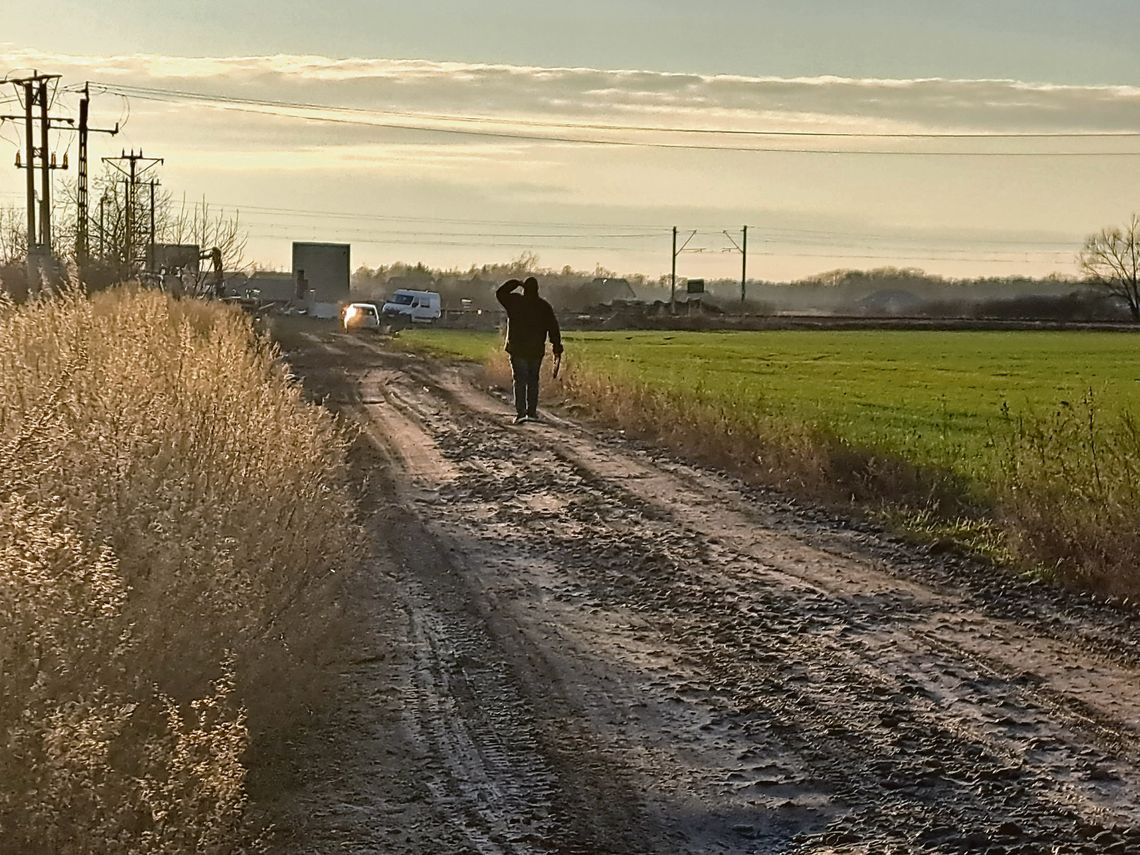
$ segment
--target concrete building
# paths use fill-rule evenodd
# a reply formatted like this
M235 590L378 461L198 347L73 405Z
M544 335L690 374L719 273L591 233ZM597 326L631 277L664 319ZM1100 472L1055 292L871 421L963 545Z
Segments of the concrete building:
M292 246L292 271L297 293L304 292L304 303L311 317L334 318L339 317L339 307L350 300L350 244L294 242Z
M288 272L257 271L245 277L232 276L227 278L227 292L228 296L244 299L258 300L264 302L297 302L297 289L294 277Z

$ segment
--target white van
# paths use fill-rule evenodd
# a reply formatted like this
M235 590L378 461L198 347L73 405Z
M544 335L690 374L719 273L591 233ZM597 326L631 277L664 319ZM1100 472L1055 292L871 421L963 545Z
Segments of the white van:
M436 292L399 289L383 305L382 311L385 316L403 316L414 322L427 323L438 319L442 316L440 295Z

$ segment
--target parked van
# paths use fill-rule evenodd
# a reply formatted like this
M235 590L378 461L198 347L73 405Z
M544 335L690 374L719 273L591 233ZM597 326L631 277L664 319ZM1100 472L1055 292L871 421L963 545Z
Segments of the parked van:
M414 322L427 323L438 319L442 316L440 295L436 292L398 289L383 306L382 311L385 316L402 316Z

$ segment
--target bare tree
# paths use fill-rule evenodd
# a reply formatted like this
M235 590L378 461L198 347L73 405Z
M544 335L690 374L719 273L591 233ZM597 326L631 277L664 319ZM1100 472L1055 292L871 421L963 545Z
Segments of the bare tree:
M1129 222L1123 229L1117 227L1105 228L1087 238L1079 256L1080 269L1090 282L1115 297L1126 302L1134 322L1140 322L1140 218L1134 212Z
M117 171L108 168L92 181L89 221L89 260L83 274L90 286L99 287L139 275L151 239L151 186L141 181L132 188ZM188 286L193 292L201 292L213 274L213 259L220 251L221 261L227 271L243 268L247 235L237 213L215 212L204 198L200 202L176 201L171 193L160 186L153 188L154 216L154 240L156 244L192 244L198 246L205 262L196 282ZM74 245L76 200L74 190L69 187L61 196L57 232L61 235L60 246Z
M0 265L11 265L23 262L26 257L27 249L27 235L23 212L12 207L0 208Z
M204 252L218 250L227 269L234 270L243 267L247 233L241 224L239 211L228 214L223 211L215 212L205 198L191 206L184 196L179 206L169 204L164 211L164 225L158 232L161 242L173 244L196 244Z

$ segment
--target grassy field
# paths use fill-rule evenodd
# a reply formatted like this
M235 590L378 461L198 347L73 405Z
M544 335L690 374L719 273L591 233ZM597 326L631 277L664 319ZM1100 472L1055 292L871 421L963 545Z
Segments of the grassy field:
M623 379L643 381L670 392L716 397L740 407L831 429L855 444L901 452L921 462L942 462L971 475L985 477L994 462L993 448L1008 429L1002 411L1038 419L1082 400L1090 391L1105 410L1137 409L1140 403L1140 339L1116 333L905 332L893 331L812 332L783 331L762 333L582 333L567 337L568 359ZM482 362L501 344L497 335L439 330L405 333L410 341L440 353Z
M1140 339L1125 333L1033 332L783 331L755 333L633 332L579 333L567 337L567 389L587 401L611 401L607 415L615 415L613 400L626 394L645 415L643 421L667 425L673 441L700 452L703 446L730 446L727 457L763 456L769 479L826 493L827 484L853 496L906 508L907 512L1021 518L1025 497L1081 504L1081 517L1096 516L1099 534L1093 555L1058 555L1059 543L1040 553L1044 532L1008 526L1009 540L1021 542L1017 551L1036 560L1092 562L1103 570L1111 507L1127 520L1135 506L1131 488L1123 482L1139 455L1130 416L1140 409ZM491 358L501 345L498 335L440 330L415 330L403 336L409 346L477 361ZM1069 525L1063 538L1078 536ZM630 425L631 412L618 420ZM683 442L678 430L692 434Z

